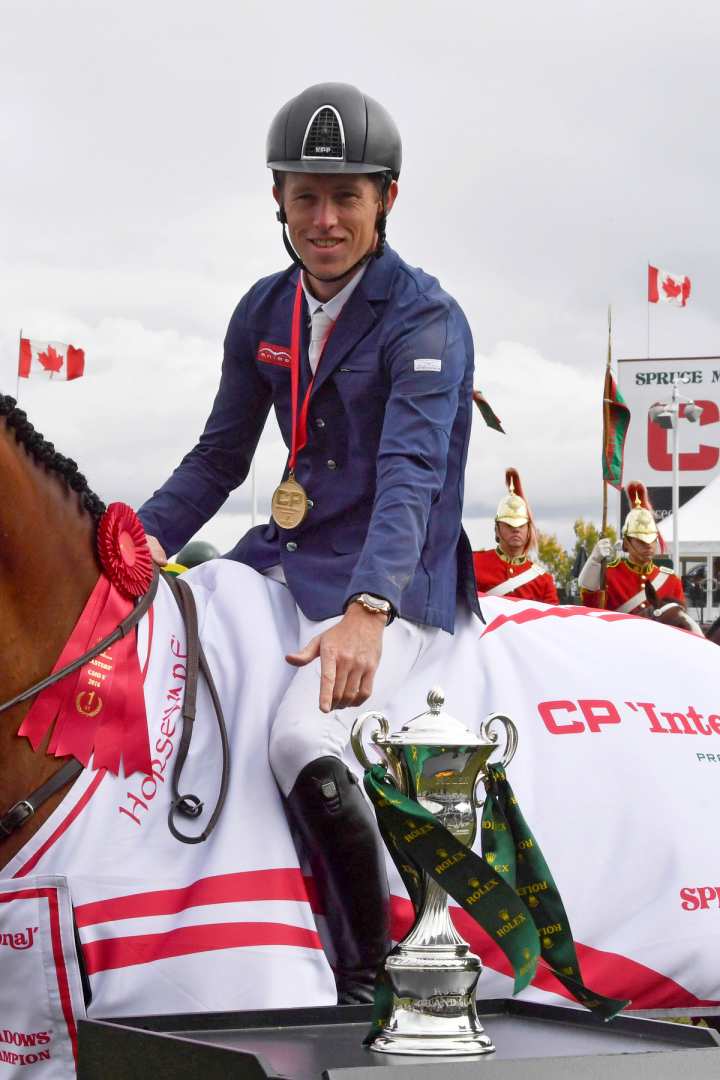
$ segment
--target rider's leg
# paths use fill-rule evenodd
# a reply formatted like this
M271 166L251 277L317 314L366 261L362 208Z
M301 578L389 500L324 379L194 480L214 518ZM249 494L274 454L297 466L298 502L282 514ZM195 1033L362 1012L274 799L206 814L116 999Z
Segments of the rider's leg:
M383 848L372 811L354 777L341 760L349 737L349 731L360 709L342 709L326 714L319 712L319 665L315 663L297 671L281 704L273 726L269 748L271 768L286 799L289 817L302 838L323 903L328 929L336 954L335 972L340 1002L371 1001L376 968L389 948L388 890ZM406 676L433 635L439 632L397 621L384 634L382 661L376 677L372 700L362 707L381 709L396 695ZM301 646L338 620L314 625L301 617Z
M389 895L383 851L372 812L353 775L337 757L326 756L310 763L301 771L287 799L289 816L302 838L324 906L326 922L336 955L334 970L340 1004L372 1001L376 970L390 949L389 924Z

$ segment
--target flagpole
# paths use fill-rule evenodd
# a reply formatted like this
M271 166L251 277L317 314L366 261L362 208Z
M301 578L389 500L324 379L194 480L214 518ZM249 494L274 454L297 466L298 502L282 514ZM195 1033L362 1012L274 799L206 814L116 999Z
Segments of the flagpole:
M647 309L647 359L650 360L650 310L651 308L649 296L649 291L646 299ZM650 265L648 260L648 276L649 278Z
M22 345L22 328L21 326L19 334L16 381L16 403L19 403L20 370L20 356Z
M608 382L608 376L611 370L612 351L611 346L611 332L612 326L611 305L608 305L608 345L606 369L603 387L603 456L605 455L609 428L609 403L606 399L607 397L606 390ZM603 491L601 537L605 535L607 525L608 503L608 483L603 472Z

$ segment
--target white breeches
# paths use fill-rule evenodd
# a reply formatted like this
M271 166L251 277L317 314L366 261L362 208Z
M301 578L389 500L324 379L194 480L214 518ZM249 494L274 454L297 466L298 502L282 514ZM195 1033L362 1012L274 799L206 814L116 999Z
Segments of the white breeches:
M370 710L386 712L391 700L396 699L411 670L431 657L438 649L452 640L452 635L436 628L397 619L384 631L381 661L375 676L372 697L359 708L349 707L323 714L318 707L320 687L320 660L315 661L296 672L284 696L272 725L269 748L270 764L278 784L285 795L289 794L300 771L308 764L318 758L330 755L342 758L349 740L351 728L358 714ZM302 649L312 638L339 622L340 616L319 622L309 621L298 609L299 625L299 645ZM423 702L414 712L425 711ZM403 723L412 713L402 716Z

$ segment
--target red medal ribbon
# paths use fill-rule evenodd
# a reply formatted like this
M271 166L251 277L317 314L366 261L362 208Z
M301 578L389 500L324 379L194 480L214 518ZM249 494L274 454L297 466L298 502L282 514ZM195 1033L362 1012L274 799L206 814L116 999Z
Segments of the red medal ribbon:
M298 453L307 445L307 418L310 398L320 361L320 359L310 382L298 415L300 356L300 334L303 291L301 270L299 275L295 294L292 318L290 356L292 430L291 435L291 448L288 460L288 471L294 473ZM335 324L334 323L324 341L322 357L325 346Z
M57 757L73 756L86 767L92 755L94 769L105 768L118 775L122 758L125 777L135 772L148 773L151 767L142 675L137 655L136 638L134 632L116 642L108 649L40 694L23 721L18 734L28 738L34 750L38 749L50 729L54 726L47 752ZM58 671L110 634L132 610L133 601L120 593L105 575L101 575L53 669Z

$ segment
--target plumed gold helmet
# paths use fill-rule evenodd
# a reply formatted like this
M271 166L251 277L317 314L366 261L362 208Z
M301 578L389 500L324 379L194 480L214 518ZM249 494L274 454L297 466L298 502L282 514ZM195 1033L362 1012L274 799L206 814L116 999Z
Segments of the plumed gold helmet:
M527 524L529 527L526 551L531 547L535 547L537 542L534 522L530 508L526 500L518 472L513 468L507 468L505 476L505 480L508 492L499 502L495 518L496 525L499 521L516 528Z
M648 543L652 543L658 540L659 536L654 514L645 486L639 482L630 482L627 487L628 498L631 508L626 517L623 525L622 534Z
M515 527L521 526L528 523L530 519L529 509L524 498L518 493L512 478L508 482L508 492L499 502L496 514L496 521L501 521ZM515 470L508 470L509 475Z

